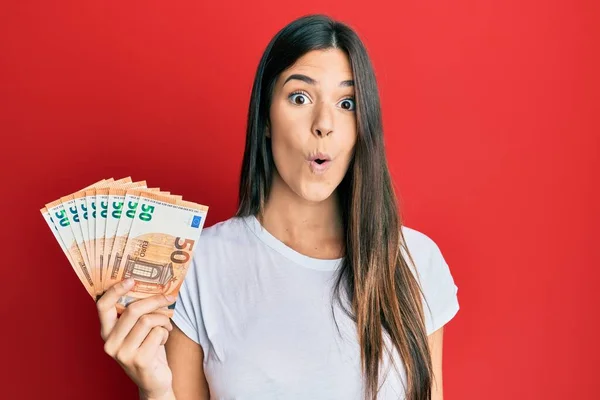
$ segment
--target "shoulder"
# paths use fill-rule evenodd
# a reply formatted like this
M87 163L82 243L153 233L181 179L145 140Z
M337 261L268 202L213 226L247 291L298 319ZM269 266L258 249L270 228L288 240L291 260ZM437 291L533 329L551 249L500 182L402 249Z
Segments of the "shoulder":
M428 250L430 251L438 248L437 244L435 243L433 239L424 233L413 228L406 226L402 226L401 230L404 237L407 243L407 246L412 247L419 250Z
M445 259L439 246L431 237L414 229L403 226L402 231L408 250L415 264L412 264L408 258L407 261L416 275L423 293L425 320L427 334L431 334L452 319L459 309L458 296L458 289L448 264Z
M239 271L243 271L243 260L248 258L248 244L251 240L243 218L233 217L202 229L199 240L196 242L193 256L180 288L174 312L173 320L184 333L202 346L205 351L211 347L206 327L219 318L218 311L222 301L229 297L223 294L235 293L236 287L241 281Z
M246 246L251 239L245 218L237 217L231 217L231 218L221 221L203 229L197 244L195 257L204 257L208 255L217 253L228 252L233 248L240 248L240 246Z
M409 253L415 263L411 265L410 260L407 260L411 266L421 275L426 274L442 264L446 264L440 248L436 242L431 237L424 233L413 228L402 226L402 235Z
M238 217L232 217L216 223L203 229L201 235L201 241L214 243L221 241L226 241L239 239L245 229L245 224L244 218Z
M197 277L201 275L206 279L215 279L226 278L230 275L236 273L235 270L239 270L245 264L244 260L251 259L256 250L257 245L256 240L252 232L247 225L247 218L237 217L231 217L231 218L221 221L203 229L195 249L191 267L191 273Z

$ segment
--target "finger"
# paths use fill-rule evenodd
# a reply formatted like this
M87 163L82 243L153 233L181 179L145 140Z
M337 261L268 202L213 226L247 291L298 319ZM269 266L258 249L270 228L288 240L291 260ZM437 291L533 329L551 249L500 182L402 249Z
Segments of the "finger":
M106 291L98 301L97 304L97 308L101 326L101 334L104 341L111 332L117 321L117 313L115 305L120 297L124 295L130 290L134 283L133 279L129 278L114 285Z
M108 349L118 349L123 341L133 328L140 318L144 315L152 313L169 304L175 301L174 297L169 298L161 294L162 295L157 295L141 300L136 301L128 306L116 323L110 332L107 341L111 340L111 345Z
M144 340L153 329L157 327L163 327L168 331L172 330L172 326L169 319L164 315L157 313L143 314L138 321L128 334L123 338L111 334L108 339L105 345L109 354L114 354L115 359L127 365L131 359L134 358L139 348Z
M136 352L152 329L156 327L162 327L170 332L173 328L169 318L163 314L155 313L150 313L142 316L131 330L129 334L123 339L121 347L125 353L130 352Z
M164 307L161 308L156 310L155 312L160 313L167 316L167 317L172 318L174 314L174 308Z
M152 329L138 349L134 358L134 364L138 366L143 366L147 365L156 357L156 353L160 348L168 339L169 333L164 327L156 327Z
M163 331L164 335L163 334L163 338L160 344L162 346L164 346L166 343L168 339L169 335L172 330L172 328L170 331L166 332Z

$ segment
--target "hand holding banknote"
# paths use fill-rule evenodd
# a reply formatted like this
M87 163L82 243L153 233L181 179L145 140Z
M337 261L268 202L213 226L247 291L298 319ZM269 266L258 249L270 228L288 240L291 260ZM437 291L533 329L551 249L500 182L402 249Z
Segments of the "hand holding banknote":
M174 303L193 257L208 210L206 206L183 200L181 196L162 191L158 188L147 188L146 181L134 182L128 177L119 180L109 179L97 182L76 192L49 203L40 211L78 278L89 295L96 300L105 352L119 363L140 389L141 397L154 400L174 398L172 391L172 375L166 359L165 344L173 327L169 318L173 313Z
M167 362L165 346L169 333L173 328L169 318L164 314L156 311L173 303L176 298L163 295L156 295L137 301L126 309L118 319L116 305L118 300L132 289L134 282L131 278L113 285L97 302L97 306L101 327L101 335L105 343L104 348L106 353L118 362L138 387L143 397L152 399L173 398L172 389L172 374Z

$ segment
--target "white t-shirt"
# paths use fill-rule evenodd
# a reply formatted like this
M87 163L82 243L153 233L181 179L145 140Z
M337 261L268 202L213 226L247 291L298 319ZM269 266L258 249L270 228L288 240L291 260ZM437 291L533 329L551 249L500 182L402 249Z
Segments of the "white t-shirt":
M187 336L202 346L204 353L203 366L212 399L308 400L331 399L360 400L363 387L360 365L360 353L355 324L332 299L331 291L341 259L325 260L308 257L295 251L266 231L255 216L241 218L232 218L204 229L196 246L194 258L180 291L172 320ZM421 279L421 285L430 308L424 303L427 334L432 333L450 320L458 311L457 287L438 247L428 236L410 228L402 227L405 238ZM406 376L400 360L396 358L400 372L396 372L385 359L379 372L383 383L378 399L403 399Z

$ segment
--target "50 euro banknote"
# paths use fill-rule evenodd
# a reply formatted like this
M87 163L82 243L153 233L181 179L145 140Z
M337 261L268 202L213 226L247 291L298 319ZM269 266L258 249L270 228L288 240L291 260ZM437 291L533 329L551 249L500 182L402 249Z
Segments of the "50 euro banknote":
M119 266L115 276L116 281L133 278L135 283L132 289L124 296L120 298L117 304L117 311L121 313L133 302L158 294L177 296L193 256L196 244L200 237L208 210L207 206L185 201L176 197L147 192L141 192L139 197L123 253L114 255ZM174 303L164 312L170 317L173 313Z
M126 246L132 224L136 214L140 196L143 193L157 193L180 200L183 198L177 195L172 195L168 192L160 191L160 188L148 188L146 189L139 188L135 189L130 189L123 192L114 192L115 208L119 207L119 211L111 213L110 230L106 235L108 244L107 255L107 266L104 270L103 281L104 291L118 282L117 278L121 259Z

